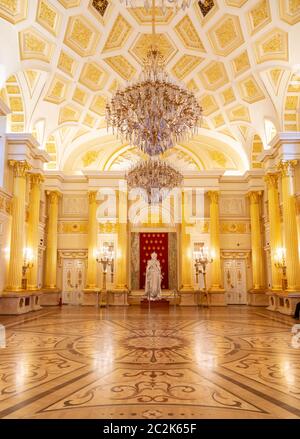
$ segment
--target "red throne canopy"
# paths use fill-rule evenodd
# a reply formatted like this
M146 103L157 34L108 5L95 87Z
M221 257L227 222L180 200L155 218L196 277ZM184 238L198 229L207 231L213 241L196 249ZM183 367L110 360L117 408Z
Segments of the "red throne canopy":
M161 266L161 270L163 277L161 285L162 289L168 289L169 285L168 278L168 233L148 233L140 233L140 289L145 289L145 277L147 262L151 257L151 254L155 251L157 254L157 258L159 261Z

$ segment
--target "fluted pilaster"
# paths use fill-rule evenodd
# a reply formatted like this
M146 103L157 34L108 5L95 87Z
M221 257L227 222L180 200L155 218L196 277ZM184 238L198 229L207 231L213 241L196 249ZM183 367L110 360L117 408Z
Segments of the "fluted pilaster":
M117 276L116 283L117 289L123 290L127 288L128 283L127 274L127 264L128 252L127 248L128 244L128 239L127 216L127 190L119 190L118 193L119 220L118 225L118 237L117 260Z
M219 212L219 191L209 191L208 195L210 199L210 249L213 259L211 270L211 289L216 290L221 288L222 282L220 251L220 235Z
M88 195L89 201L89 208L88 231L88 262L86 284L87 282L87 288L95 288L97 281L97 264L96 260L97 242L97 229L98 225L97 218L97 202L96 198L97 194L97 191L90 191Z
M182 216L181 233L180 232L181 239L181 276L182 290L193 290L192 281L192 255L191 238L190 234L188 230L189 225L188 222L188 218L186 218L186 213L188 210L186 206L187 202L188 202L186 193L182 192Z
M22 268L24 260L25 228L25 224L26 208L25 204L26 198L26 179L27 173L30 168L29 164L25 161L20 161L10 160L9 164L13 169L13 190L12 213L11 232L10 255L8 276L7 289L12 290L22 290Z
M57 253L58 213L58 205L60 193L56 191L47 191L48 203L48 219L47 234L46 253L45 276L45 288L56 288L57 266Z
M292 160L288 161L283 161L279 164L278 168L281 173L282 194L283 210L283 223L284 239L286 251L287 278L288 290L292 291L299 290L300 286L299 256L298 249L297 223L296 214L296 205L294 183L294 169L297 164L297 160Z
M253 290L262 290L264 286L263 265L263 254L261 230L260 209L261 191L251 191L248 195L250 202L251 233L252 255L252 261L253 283Z
M269 218L270 238L271 260L272 288L274 290L281 290L281 273L279 269L275 266L276 258L276 253L282 246L281 226L280 217L279 195L278 190L278 174L269 174L265 177L265 181L267 185L268 197L268 208Z
M29 269L28 278L28 289L33 289L33 290L38 288L38 258L39 236L39 223L40 209L41 187L41 183L45 180L41 174L30 174L31 187L30 196L30 204L28 224L28 228L27 247L31 249L33 257L33 267Z

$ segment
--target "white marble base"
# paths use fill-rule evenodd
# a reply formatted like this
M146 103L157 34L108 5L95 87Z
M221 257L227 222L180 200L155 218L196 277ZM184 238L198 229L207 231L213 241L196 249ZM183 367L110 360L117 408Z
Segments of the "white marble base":
M128 300L128 290L126 289L116 289L109 292L109 305L114 306L127 306L129 305Z
M267 294L269 299L269 303L268 310L278 312L282 314L289 315L294 315L296 306L300 301L300 292L290 292L286 291L284 292L268 292Z
M197 306L198 295L197 291L193 290L180 290L180 306Z
M210 289L208 292L208 305L211 306L218 306L220 307L227 306L225 291L225 290L220 288L220 289L213 290L215 289Z
M56 288L50 289L44 288L42 291L42 295L40 301L41 305L44 306L57 306L61 305L61 301L62 295L61 290Z
M255 289L248 291L247 299L249 307L250 306L264 306L264 307L268 306L269 302L269 298L267 294L267 291L263 290L253 290Z
M3 292L0 296L0 314L5 315L15 315L24 314L32 311L36 311L41 309L40 299L42 294L40 290L34 291L11 291Z

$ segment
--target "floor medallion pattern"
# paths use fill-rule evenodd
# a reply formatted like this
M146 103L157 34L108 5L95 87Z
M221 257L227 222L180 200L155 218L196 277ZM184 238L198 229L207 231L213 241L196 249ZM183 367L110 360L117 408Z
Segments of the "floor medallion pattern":
M300 418L300 349L293 349L291 329L294 323L292 317L276 315L261 308L229 307L221 309L171 308L167 310L148 311L138 307L98 309L67 306L60 308L42 310L32 315L12 317L0 317L0 322L6 327L6 347L0 350L0 418L141 418L149 419L170 418Z

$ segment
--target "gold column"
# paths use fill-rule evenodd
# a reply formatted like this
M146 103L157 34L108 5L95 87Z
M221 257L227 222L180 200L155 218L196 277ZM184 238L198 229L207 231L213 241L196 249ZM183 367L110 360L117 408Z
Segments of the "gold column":
M96 287L97 279L97 264L96 260L97 242L97 236L98 232L97 228L98 224L97 219L97 202L96 198L97 194L97 191L91 191L88 193L89 203L89 208L88 231L88 255L87 278L87 288L92 289Z
M263 266L262 243L261 231L260 212L260 206L261 192L257 191L252 191L248 194L250 201L250 207L251 229L252 260L253 282L253 289L258 291L263 289L264 284L263 279Z
M28 289L34 290L38 288L38 258L39 236L39 223L40 207L41 187L41 183L45 180L41 174L30 174L31 188L30 195L28 227L27 247L31 249L33 256L33 267L29 269L28 278Z
M56 191L47 191L48 199L48 223L47 234L46 253L45 276L45 287L47 288L56 289L57 265L57 248L58 216L58 202L60 194Z
M267 185L268 193L268 208L269 216L270 238L271 262L272 284L272 290L281 290L282 287L280 270L275 266L276 258L276 253L278 249L282 247L281 225L280 218L279 196L278 189L278 174L268 174L265 179Z
M118 190L118 204L119 208L118 237L117 260L116 259L117 271L117 277L116 288L119 290L127 290L128 286L127 271L127 262L128 252L127 248L128 244L128 239L127 216L127 192L124 188L124 190Z
M10 255L7 288L7 290L22 290L22 269L24 257L25 231L25 218L26 212L25 208L26 194L26 176L27 172L30 168L29 164L25 161L20 161L10 160L9 164L13 169L14 176L13 187L12 215L11 230L11 234Z
M282 161L278 167L281 172L282 191L283 211L283 227L284 239L286 250L286 258L288 290L292 291L299 290L300 286L299 256L298 249L297 225L296 212L296 207L294 187L294 169L297 163L297 160L291 160L289 161Z
M182 192L182 213L181 238L181 281L182 285L181 289L189 291L193 290L192 281L192 257L191 238L190 234L187 229L189 225L187 221L187 210L188 212L187 205L188 201L186 193Z
M221 289L222 281L220 253L220 235L219 212L219 191L209 191L208 195L210 198L210 249L213 260L211 270L212 268L211 286L210 290L217 290Z

